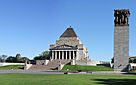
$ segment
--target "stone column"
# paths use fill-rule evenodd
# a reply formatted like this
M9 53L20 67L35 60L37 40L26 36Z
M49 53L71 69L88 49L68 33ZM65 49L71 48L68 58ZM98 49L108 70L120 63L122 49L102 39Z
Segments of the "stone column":
M50 60L52 60L52 51L50 51L51 56L50 54Z
M60 58L60 50L59 52L59 60Z
M55 60L55 51L53 51L54 57Z
M57 51L55 51L55 59L57 59Z
M75 61L76 60L78 59L78 51L76 51Z
M64 58L64 51L62 51L62 61Z
M67 50L66 52L66 61L67 59Z
M53 51L53 59L55 59L55 51Z
M73 59L75 59L75 52L73 50Z
M51 61L52 60L54 59L54 51L51 51L52 55Z
M71 51L69 51L69 59L71 59Z
M75 51L73 51L73 59L75 59Z

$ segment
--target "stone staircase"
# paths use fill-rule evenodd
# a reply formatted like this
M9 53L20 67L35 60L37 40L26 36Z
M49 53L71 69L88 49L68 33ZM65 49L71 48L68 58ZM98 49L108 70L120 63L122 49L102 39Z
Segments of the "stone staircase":
M35 70L40 71L38 70L42 71L46 70L50 70L50 67L45 65L33 65L27 70Z
M33 65L27 70L38 70L42 71L53 70L57 70L58 67L60 63L65 65L70 63L72 61L70 60L51 60L53 61L48 61L50 62L46 65Z

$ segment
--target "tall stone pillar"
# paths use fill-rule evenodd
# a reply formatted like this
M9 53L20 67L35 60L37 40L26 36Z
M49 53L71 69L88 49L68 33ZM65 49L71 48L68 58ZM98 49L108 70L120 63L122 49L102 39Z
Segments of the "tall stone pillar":
M114 70L117 71L128 71L129 59L129 29L128 18L130 14L130 13L128 9L124 9L120 10L114 10L114 18L115 16L114 23Z

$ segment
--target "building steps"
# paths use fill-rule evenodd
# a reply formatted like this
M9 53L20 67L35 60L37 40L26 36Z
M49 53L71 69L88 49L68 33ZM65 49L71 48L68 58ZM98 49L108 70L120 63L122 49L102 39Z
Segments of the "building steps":
M60 63L64 65L68 64L72 61L70 60L51 60L53 61L48 61L50 62L46 65L33 65L27 70L39 70L43 71L48 70L57 70L58 67Z

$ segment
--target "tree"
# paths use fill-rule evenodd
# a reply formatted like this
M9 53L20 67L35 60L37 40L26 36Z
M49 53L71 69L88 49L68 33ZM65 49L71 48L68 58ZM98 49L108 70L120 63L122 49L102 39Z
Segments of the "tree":
M29 61L29 58L25 57L21 57L19 61L21 63L25 63L25 61Z
M29 58L25 57L21 57L21 54L16 54L15 58L14 56L9 56L6 60L6 62L19 63L25 63L26 60L29 61Z
M111 61L111 63L114 63L114 58L112 58Z
M129 57L129 63L136 63L136 56L132 57ZM111 63L114 63L114 58L112 58L111 61Z
M33 60L42 60L49 59L49 51L45 51L43 52L37 56L33 58L35 59Z
M10 56L6 59L6 62L10 62L15 63L16 61L16 57Z
M129 58L129 63L136 63L136 56L132 57Z
M35 55L34 60L42 60L42 57L40 56L36 56Z
M0 62L5 62L5 61L8 56L6 55L0 55Z
M16 56L16 62L19 62L21 58L21 54L16 54L15 58Z
M49 59L49 51L45 51L43 52L42 52L40 56L43 58L41 59Z
M1 56L0 57L0 62L3 62L3 60Z
M133 63L136 63L136 56L133 61Z

